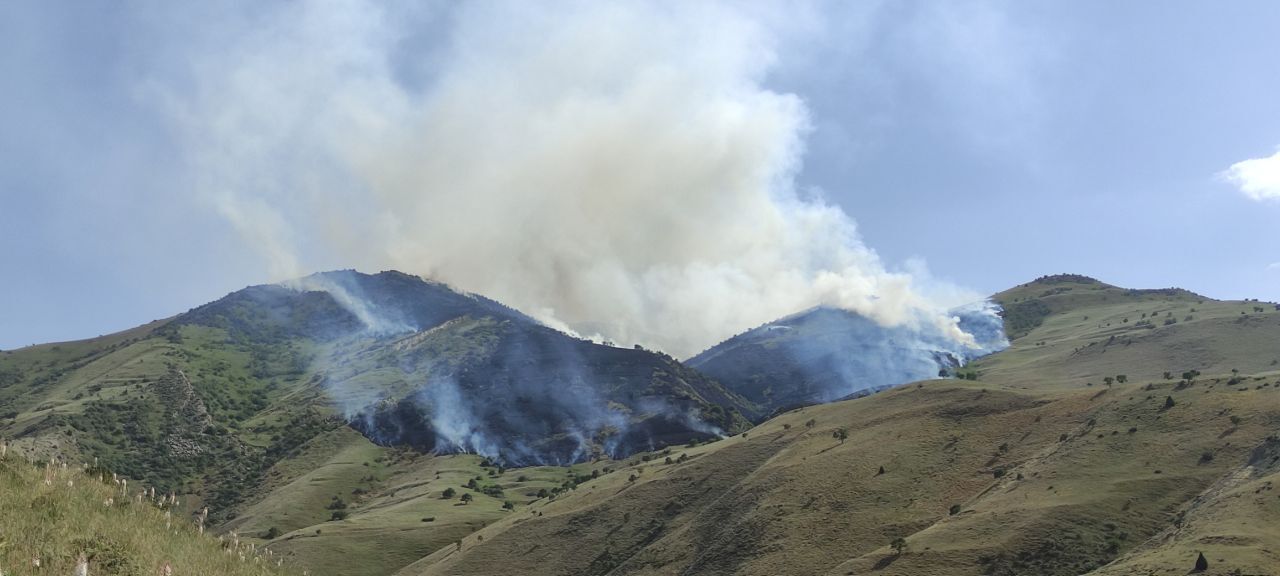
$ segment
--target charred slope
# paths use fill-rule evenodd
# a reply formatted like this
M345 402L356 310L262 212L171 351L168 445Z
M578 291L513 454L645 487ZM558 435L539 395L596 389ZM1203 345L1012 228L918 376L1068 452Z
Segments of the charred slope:
M592 456L621 455L734 431L744 426L751 407L717 383L661 354L599 345L555 331L500 303L395 271L369 275L352 271L319 273L290 283L250 287L183 315L166 329L172 331L185 324L224 328L235 342L265 350L277 342L300 339L320 345L328 354L319 359L325 389L356 428L381 445L407 444L424 451L480 453L516 464L575 462Z
M565 464L599 456L624 457L633 453L735 432L749 425L744 413L754 415L753 407L718 383L664 355L641 350L613 348L570 337L546 327L496 319L465 317L429 332L375 344L358 354L398 366L377 385L383 392L375 399L368 396L370 381L365 372L342 369L326 374L333 396L348 399L355 427L380 444L406 444L440 453L474 452L511 464Z
M750 401L772 410L831 401L864 391L938 376L941 371L950 371L973 357L1001 349L1006 345L1000 319L991 306L977 306L954 310L962 329L975 337L980 347L968 348L947 339L931 326L884 327L865 317L845 310L820 307L773 322L734 337L689 360L689 365L715 378Z

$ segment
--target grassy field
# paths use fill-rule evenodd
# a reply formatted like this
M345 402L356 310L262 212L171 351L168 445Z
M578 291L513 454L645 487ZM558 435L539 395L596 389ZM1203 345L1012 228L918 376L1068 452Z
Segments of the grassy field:
M687 450L681 463L637 462L553 502L540 502L402 570L399 574L823 574L984 575L1167 574L1189 572L1201 551L1211 563L1207 574L1275 574L1280 562L1280 501L1271 489L1276 477L1276 432L1280 427L1280 316L1271 305L1249 302L1218 302L1180 291L1135 292L1091 282L1035 282L998 295L1010 304L1040 299L1046 312L1003 352L973 364L978 381L937 380L906 386L860 399L801 409L763 423L744 435ZM901 554L889 545L902 537Z
M104 483L97 474L86 474L78 467L48 466L30 463L10 449L6 457L0 457L0 572L6 575L71 574L82 558L91 575L121 575L162 574L167 564L174 574L205 576L302 574L287 560L259 549L251 549L248 542L221 541L211 534L201 534L187 515L169 506L162 506L149 499L138 499L139 488L126 487L130 493L124 496L108 474Z

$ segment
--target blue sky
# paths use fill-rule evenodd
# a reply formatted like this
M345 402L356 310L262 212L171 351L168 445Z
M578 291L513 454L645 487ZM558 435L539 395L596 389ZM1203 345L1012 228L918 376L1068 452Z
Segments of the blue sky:
M433 138L442 119L466 121L452 139L511 122L501 116L528 98L557 110L575 91L628 94L653 70L675 69L674 81L655 87L656 97L722 98L751 116L725 134L763 142L740 150L745 158L761 157L799 198L840 208L861 236L848 261L878 253L873 279L926 263L931 277L984 295L1050 272L1077 272L1127 287L1185 287L1213 297L1280 300L1280 34L1280 4L1273 2L1116 2L813 3L801 9L735 4L676 10L642 3L609 14L570 3L535 11L517 4L413 5L220 3L198 7L142 2L119 6L17 1L0 8L0 230L5 274L0 285L0 348L94 336L172 315L244 286L321 268L415 267L511 300L530 282L535 295L574 291L573 278L599 279L596 266L583 276L496 279L489 268L505 266L504 238L483 235L487 250L440 241L441 235L381 233L428 222L439 203L484 197L473 175L444 178L414 173L422 159L387 160L406 148L432 146L394 124L422 120ZM498 93L486 114L420 112L452 101L437 95ZM511 144L507 157L529 160L519 143L480 138L455 165L485 170L480 154ZM405 200L416 182L456 182L474 195ZM642 164L651 155L604 133L639 158L625 167L699 176L692 168ZM539 50L544 36L564 40L563 69L552 57L506 62ZM662 123L669 119L616 106L601 122ZM553 302L578 330L603 308ZM675 315L682 308L638 291L633 308ZM457 211L457 219L490 215L505 208L492 202ZM633 191L660 199L672 180ZM595 242L627 244L594 228ZM519 212L496 221L520 228ZM711 79L696 83L681 75L692 70ZM691 105L680 123L707 111ZM516 301L527 309L552 296ZM586 41L601 54L571 49ZM467 263L434 255L462 253ZM581 110L567 122L591 122ZM639 339L649 326L629 326Z

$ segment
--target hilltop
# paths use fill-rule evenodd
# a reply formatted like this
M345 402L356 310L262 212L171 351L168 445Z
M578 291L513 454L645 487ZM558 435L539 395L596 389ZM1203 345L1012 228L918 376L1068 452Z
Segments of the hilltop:
M946 316L957 318L957 326L975 338L974 346L958 342L943 333L938 325L925 319L893 326L884 326L854 312L828 307L818 307L771 322L728 339L687 361L688 365L724 383L730 389L771 412L843 398L909 382L955 373L970 360L1003 349L1007 344L998 310L984 302L950 311Z

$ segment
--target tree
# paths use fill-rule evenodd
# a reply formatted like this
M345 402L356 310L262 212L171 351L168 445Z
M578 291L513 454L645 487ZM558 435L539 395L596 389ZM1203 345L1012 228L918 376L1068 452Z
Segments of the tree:
M816 426L816 420L814 419L809 419L809 420L805 422L805 424L806 428L810 428L810 429Z
M465 503L463 504L469 503L473 501L473 497L471 493L464 493L461 497L461 502Z
M896 555L901 555L907 548L907 543L903 537L897 537L891 541L890 546L894 551Z
M848 431L844 428L839 428L833 433L833 437L839 440L842 445L847 439L849 435Z
M456 490L451 487L445 489L442 495L441 499L453 499L456 495Z
M515 505L514 502L507 500L509 501L505 501L503 505L503 509L508 510L514 510Z
M1170 409L1177 404L1171 396L1167 396L1164 406L1165 409Z
M1202 572L1208 569L1208 563L1205 557L1201 551L1198 555L1193 572Z
M1122 374L1116 376L1116 381L1119 383L1123 384L1127 382L1127 375Z
M1115 379L1114 378L1110 376L1106 376L1105 378L1104 376L1104 383L1107 387L1111 387Z

